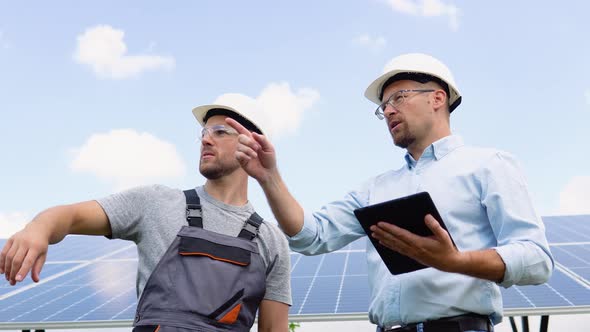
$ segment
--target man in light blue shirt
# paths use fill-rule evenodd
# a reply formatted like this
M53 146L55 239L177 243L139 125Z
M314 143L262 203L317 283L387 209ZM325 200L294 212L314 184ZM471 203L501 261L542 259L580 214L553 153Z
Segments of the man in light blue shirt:
M264 136L252 134L230 119L225 120L241 133L236 156L247 173L258 180L264 191L276 218L287 235L293 250L309 255L321 254L337 250L365 235L353 211L358 208L424 191L429 192L448 228L447 232L429 215L425 216L425 222L435 236L420 237L398 227L382 222L371 228L374 237L383 245L431 267L399 275L391 275L371 243L366 246L371 297L369 312L370 321L378 325L378 331L490 331L502 318L502 301L499 286L542 284L550 278L554 265L541 220L534 210L523 173L513 156L505 152L468 146L450 132L450 115L461 103L461 96L450 70L438 60L425 54L406 54L392 59L387 70L368 87L364 95L379 106L374 115L384 120L395 144L407 150L403 167L372 177L359 189L349 192L342 200L330 203L317 212L304 211L289 192L278 171L274 148ZM454 237L455 248L448 233Z

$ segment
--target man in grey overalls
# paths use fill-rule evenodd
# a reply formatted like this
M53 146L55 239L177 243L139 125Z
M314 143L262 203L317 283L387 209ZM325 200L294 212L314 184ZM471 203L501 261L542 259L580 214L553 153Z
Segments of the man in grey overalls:
M39 214L21 231L13 235L7 242L0 255L0 272L4 273L12 286L23 279L30 270L33 281L38 281L41 268L45 260L48 244L58 243L68 234L102 235L134 241L138 247L139 258L137 284L137 293L140 298L134 323L134 331L248 331L253 324L258 310L258 331L288 331L288 310L291 303L289 249L284 235L275 225L265 222L256 214L247 197L247 175L235 159L238 133L224 122L228 116L254 132L262 133L260 126L236 109L223 105L207 105L194 108L193 113L202 127L199 172L208 179L203 186L184 191L159 185L144 186L111 195L97 200L50 208Z

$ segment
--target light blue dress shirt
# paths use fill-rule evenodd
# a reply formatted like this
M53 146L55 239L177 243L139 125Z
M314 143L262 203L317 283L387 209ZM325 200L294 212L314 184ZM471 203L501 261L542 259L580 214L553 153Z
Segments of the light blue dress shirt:
M353 212L357 208L424 191L429 192L455 243L460 251L494 248L504 261L506 270L501 286L537 284L546 282L553 271L554 263L548 245L543 224L533 207L524 176L516 160L509 154L496 150L465 146L459 136L449 136L435 142L426 149L417 162L407 153L404 168L387 172L370 179L360 189L350 192L341 200L330 203L315 213L305 211L304 226L300 232L289 239L292 250L310 255L334 251L365 235ZM420 322L472 312L489 316L494 324L501 322L503 306L498 283L463 275L443 272L432 267L400 275L391 275L371 243L367 241L367 261L371 294L369 317L372 323L385 327Z

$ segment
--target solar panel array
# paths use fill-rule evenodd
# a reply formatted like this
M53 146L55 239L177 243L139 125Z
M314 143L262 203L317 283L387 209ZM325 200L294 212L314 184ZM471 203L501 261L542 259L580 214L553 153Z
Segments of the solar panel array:
M135 288L137 261L136 247L133 243L119 240L108 240L102 237L68 236L64 241L51 247L40 283L35 284L28 279L14 287L5 282L0 282L0 329L91 327L123 327L131 325L137 303ZM369 302L368 276L365 255L366 239L361 239L334 253L308 257L295 253L291 253L293 304L289 313L293 320L366 319ZM590 312L590 216L568 216L564 217L544 217L547 236L557 263L556 269L548 283L540 286L516 286L502 290L506 315L529 315ZM6 240L0 240L1 248Z

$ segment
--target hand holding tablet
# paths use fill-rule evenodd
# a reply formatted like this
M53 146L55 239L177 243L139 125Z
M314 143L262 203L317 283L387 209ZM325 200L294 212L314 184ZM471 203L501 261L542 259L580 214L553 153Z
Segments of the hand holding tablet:
M438 221L440 226L446 231L447 229L430 196L427 192L421 192L416 194L361 208L354 211L356 216L366 233L387 267L392 274L398 274L410 272L428 267L407 256L403 255L380 244L379 241L372 236L371 226L375 225L379 222L387 222L404 229L416 235L423 237L433 236L433 234L429 227L425 224L425 216L430 214ZM454 241L448 234L453 245Z

